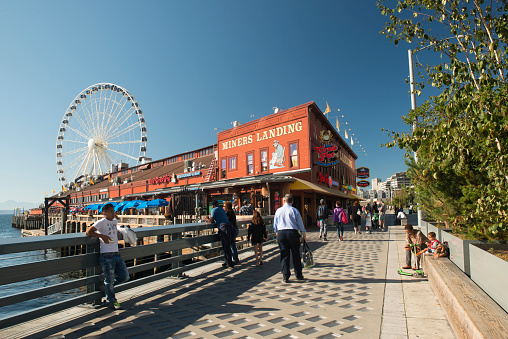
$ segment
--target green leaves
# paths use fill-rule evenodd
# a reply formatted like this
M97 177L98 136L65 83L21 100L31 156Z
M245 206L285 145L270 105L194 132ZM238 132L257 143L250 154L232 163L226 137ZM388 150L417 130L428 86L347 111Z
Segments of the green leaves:
M508 188L508 174L506 169L508 161L508 85L503 76L508 74L508 5L507 1L495 2L491 12L487 7L491 4L480 4L479 10L473 2L458 1L400 0L394 8L384 7L384 0L377 1L383 15L390 15L390 21L381 32L396 45L402 40L410 42L421 48L428 48L443 55L439 64L416 64L421 80L416 85L419 96L427 83L439 89L440 93L403 117L404 123L411 125L417 118L419 126L410 134L391 132L391 140L385 147L398 147L405 150L410 174L416 187L416 198L424 209L436 219L444 221L461 232L494 239L506 239L508 235L508 204L504 203ZM424 62L432 59L423 55L417 59ZM413 161L413 152L418 152L418 164Z

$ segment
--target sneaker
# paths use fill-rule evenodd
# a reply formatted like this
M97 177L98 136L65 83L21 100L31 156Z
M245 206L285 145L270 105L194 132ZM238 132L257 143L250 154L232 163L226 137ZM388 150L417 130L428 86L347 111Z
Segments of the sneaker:
M327 238L324 238L323 241L327 241Z
M261 261L260 260L259 265L263 265L263 262Z
M320 234L319 239L322 239L322 236Z
M298 277L296 279L301 281L306 279L302 276Z
M114 303L110 303L109 307L110 309L119 310L121 309L121 306L119 302L117 301L112 302Z
M340 240L343 241L343 236L340 236Z
M289 278L283 278L283 282L286 283L290 282L289 281Z
M403 267L401 268L403 269L411 269L411 266L405 266Z

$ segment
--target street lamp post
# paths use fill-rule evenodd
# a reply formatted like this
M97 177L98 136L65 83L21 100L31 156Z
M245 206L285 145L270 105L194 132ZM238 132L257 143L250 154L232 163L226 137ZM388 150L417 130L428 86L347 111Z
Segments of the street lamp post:
M409 68L411 99L411 106L412 110L416 110L416 93L414 83L414 68L413 55L422 50L430 47L434 45L433 43L428 45L414 50L410 49L408 50ZM422 212L421 208L418 208L418 225L421 225L423 212ZM464 35L458 35L458 36L446 38L439 41L443 41L455 38L459 39L464 37ZM417 126L418 121L415 116L413 123L413 133ZM414 155L415 162L418 162L417 152L415 150Z

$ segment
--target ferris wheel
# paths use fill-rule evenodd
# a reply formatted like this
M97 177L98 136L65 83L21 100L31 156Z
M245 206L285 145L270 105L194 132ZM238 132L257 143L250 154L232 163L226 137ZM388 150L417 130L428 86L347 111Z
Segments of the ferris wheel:
M141 108L129 91L119 86L109 83L98 83L87 88L77 95L67 109L59 126L56 145L56 157L57 171L61 185L69 187L70 183L75 183L83 178L94 180L109 171L113 164L126 163L132 166L136 165L146 153L147 137L146 123Z

